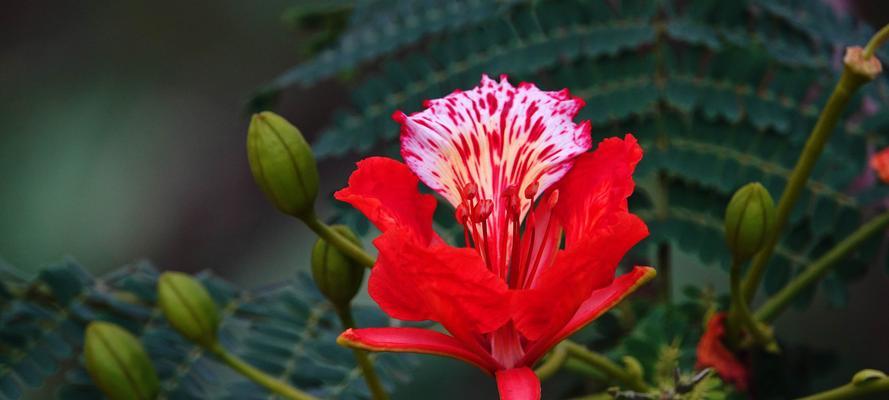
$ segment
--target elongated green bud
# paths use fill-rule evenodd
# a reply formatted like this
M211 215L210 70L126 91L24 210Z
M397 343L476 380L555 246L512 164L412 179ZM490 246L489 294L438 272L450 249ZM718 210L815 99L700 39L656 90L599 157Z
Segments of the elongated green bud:
M202 284L187 274L176 272L165 272L160 277L158 283L158 303L170 325L186 338L204 346L210 346L216 343L216 336L220 320L220 316L216 304Z
M266 111L253 115L248 131L247 149L250 166L255 180L268 199L283 213L298 217L305 216L313 211L314 201L317 196L319 179L315 160L310 147L298 129L282 117L274 113Z
M776 222L776 213L773 199L765 188L759 183L749 183L738 190L731 199L726 209L725 222L726 239L728 246L739 261L745 261L761 250L767 241L770 234L774 231Z
M359 290L363 281L365 268L322 239L319 239L313 247L311 259L312 275L320 291L337 307L347 307ZM340 225L330 227L338 233L344 236L357 245L361 245L360 240L346 226Z
M159 390L159 380L148 356L138 339L124 329L114 324L100 321L94 321L89 324L86 330L84 346L84 356L87 370L97 387L111 400L152 400L157 397Z

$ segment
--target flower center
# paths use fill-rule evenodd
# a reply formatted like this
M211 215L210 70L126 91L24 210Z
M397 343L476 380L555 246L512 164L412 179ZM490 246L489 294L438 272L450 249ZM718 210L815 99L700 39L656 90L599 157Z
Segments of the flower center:
M522 230L522 200L517 186L509 185L500 193L502 209L495 209L493 200L479 197L477 185L470 183L464 185L460 190L461 202L455 212L455 218L463 227L466 246L477 250L489 269L506 282L511 289L523 289L531 287L535 278L549 260L548 254L557 247L561 232L551 212L558 200L558 189L542 197L535 210L533 203L538 193L539 183L535 181L524 188L520 193L524 200L533 202ZM493 257L496 252L501 257Z

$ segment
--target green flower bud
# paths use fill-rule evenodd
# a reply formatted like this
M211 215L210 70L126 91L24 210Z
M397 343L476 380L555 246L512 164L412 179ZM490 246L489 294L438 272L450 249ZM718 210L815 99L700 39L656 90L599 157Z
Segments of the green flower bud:
M170 325L186 338L204 346L211 346L216 343L216 335L220 321L220 316L215 303L203 285L189 275L177 272L165 272L160 277L158 283L158 303Z
M745 261L761 250L774 230L776 221L776 213L773 200L767 190L759 183L751 183L742 187L733 195L726 209L725 222L726 239L728 246L738 260Z
M268 199L283 213L298 217L304 216L311 212L318 192L318 175L316 163L310 147L298 129L279 115L267 111L253 115L248 131L247 149L250 166L255 180Z
M325 240L319 239L313 247L311 259L312 275L320 291L335 305L339 307L347 307L359 290L363 281L365 268L333 246L329 245ZM357 236L346 227L341 225L337 225L330 227L357 245L361 245Z
M84 346L84 356L87 370L97 387L111 400L152 400L157 397L159 390L159 380L149 358L139 340L127 331L114 324L100 321L94 321L89 324L86 330Z

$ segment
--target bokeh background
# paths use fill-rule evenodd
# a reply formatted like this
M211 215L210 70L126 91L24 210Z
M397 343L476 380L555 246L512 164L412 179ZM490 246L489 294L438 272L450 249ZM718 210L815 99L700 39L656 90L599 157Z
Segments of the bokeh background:
M274 211L253 184L244 147L247 122L246 104L257 88L300 60L299 49L307 34L290 25L284 16L294 0L187 2L166 0L109 2L92 0L73 2L41 1L5 2L0 13L0 264L25 276L65 257L73 257L97 274L146 257L162 268L190 271L209 269L247 288L279 280L307 267L313 236L300 224ZM789 339L819 348L833 348L843 355L825 387L844 382L852 372L864 366L889 371L889 277L873 268L867 278L855 283L847 310L827 309L819 298L807 312L789 311L777 327ZM333 108L346 102L346 90L334 79L307 89L285 91L276 110L298 125L309 138L331 121ZM409 399L418 387L438 387L441 398L448 398L468 385L482 388L479 398L493 394L481 375L455 362L431 360L416 382L400 396ZM889 21L889 4L885 0L831 1L837 12L854 14L877 27ZM673 279L677 288L687 283L722 285L726 275L717 269L683 268L682 255L676 255ZM322 194L343 186L355 160L347 156L322 162ZM443 385L440 370L451 370L460 375L464 386ZM326 214L333 201L321 200L319 213Z

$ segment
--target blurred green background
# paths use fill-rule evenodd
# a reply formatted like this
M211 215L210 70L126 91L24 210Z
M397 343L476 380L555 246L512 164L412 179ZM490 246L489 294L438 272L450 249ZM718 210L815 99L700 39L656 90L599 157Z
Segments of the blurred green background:
M274 281L306 267L314 236L298 223L277 213L255 188L248 169L244 145L248 116L244 106L256 89L299 60L300 32L283 23L282 14L293 1L269 0L260 3L228 0L212 2L138 1L108 2L96 1L58 2L42 0L4 4L0 21L0 262L27 274L72 255L95 273L101 273L145 257L163 268L191 271L211 269L228 279L249 287ZM868 277L854 285L847 310L828 309L820 298L807 312L789 312L776 326L788 339L818 348L832 348L846 356L838 362L834 383L844 382L852 371L865 367L889 370L888 277L872 268ZM333 107L344 102L345 90L332 81L310 89L285 93L277 111L296 123L309 138L330 120ZM494 388L472 369L451 361L432 361L413 386L436 385L442 398L449 398L463 387L443 385L440 370L453 370L468 377L466 383L489 391L477 395L492 395ZM716 268L684 267L682 255L677 256L674 281L677 289L690 282L724 288L725 274ZM323 195L343 186L354 161L341 159L321 163ZM885 0L833 3L878 23L889 20ZM322 216L333 201L319 201Z
M19 271L34 271L69 254L96 272L106 271L145 256L164 267L191 271L211 268L234 280L255 284L293 272L289 269L304 263L308 243L305 231L267 206L250 178L244 147L246 124L245 103L257 87L297 61L298 34L281 21L289 1L266 1L261 4L235 1L201 2L60 2L38 1L5 5L0 20L0 89L0 118L3 128L0 151L0 257ZM314 93L313 100L289 107L285 113L309 133L325 122L317 117L337 95L323 90ZM249 272L238 268L250 264Z

